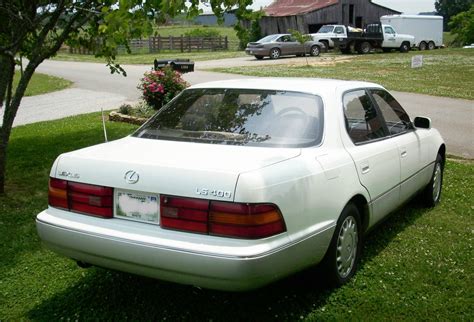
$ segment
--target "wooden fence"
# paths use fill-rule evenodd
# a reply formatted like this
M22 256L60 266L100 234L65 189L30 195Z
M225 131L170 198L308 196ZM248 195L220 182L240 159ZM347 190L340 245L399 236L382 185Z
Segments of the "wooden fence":
M229 50L229 41L227 37L217 36L219 37L195 37L180 35L182 36L175 37L171 36L165 37L159 35L148 39L133 39L129 41L129 47L132 53L139 53L143 54L148 53L157 53L161 51L178 51L182 52L201 51L208 51ZM93 51L82 48L71 48L69 48L69 53L80 54L93 54ZM125 46L121 46L117 49L119 53L124 53L126 50Z

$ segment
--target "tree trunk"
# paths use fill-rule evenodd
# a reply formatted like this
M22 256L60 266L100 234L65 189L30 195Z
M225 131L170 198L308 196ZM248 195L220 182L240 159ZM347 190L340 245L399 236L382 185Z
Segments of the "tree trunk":
M6 171L7 149L12 128L15 117L29 82L35 70L39 63L32 61L30 61L21 77L13 97L11 96L12 88L11 89L14 73L14 68L15 64L13 58L3 56L1 61L2 65L1 69L2 75L0 78L0 98L5 99L4 110L3 123L0 129L0 194L3 194L5 190L5 177ZM6 71L5 75L2 74Z

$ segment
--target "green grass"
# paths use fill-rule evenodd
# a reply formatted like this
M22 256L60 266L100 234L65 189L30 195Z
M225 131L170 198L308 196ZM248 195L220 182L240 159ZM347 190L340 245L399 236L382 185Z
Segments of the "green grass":
M391 90L467 99L474 99L474 51L463 49L442 49L422 52L414 51L406 54L398 53L389 53L385 54L379 53L360 56L352 56L350 60L324 65L314 65L308 66L304 65L292 66L292 59L283 59L281 65L264 66L265 68L246 67L224 68L213 69L216 71L256 76L299 77L315 77L370 81L379 83ZM424 64L422 68L411 69L411 58L419 53L423 55ZM310 62L318 62L321 58L309 58Z
M64 89L69 87L72 83L71 81L61 78L47 75L39 73L35 73L32 77L25 93L25 96L31 96L36 95L43 94ZM13 82L13 87L16 88L18 84L20 77L20 72L15 70L15 74Z
M210 27L196 25L198 26L161 26L157 28L156 33L163 37L171 36L176 37L180 36L195 29L215 30L223 37L227 35L229 43L229 50L223 51L195 51L182 53L179 51L164 51L159 53L147 54L121 54L117 55L117 62L121 64L151 64L155 58L159 59L168 58L189 58L195 61L211 60L218 59L240 57L245 56L244 51L238 51L238 39L235 30L231 27ZM93 55L71 54L64 52L60 52L53 58L57 60L70 61L97 62L104 63L104 58L97 58Z
M7 170L7 194L0 198L0 320L157 320L215 320L264 321L273 319L318 321L323 320L474 320L474 292L473 231L474 227L474 163L466 161L448 161L446 168L442 203L434 209L422 208L413 202L396 213L367 236L361 266L354 279L342 288L330 290L321 286L324 278L315 276L313 271L308 271L256 291L245 293L225 293L172 284L133 275L96 268L80 270L73 261L59 256L43 248L36 233L34 221L35 215L47 206L47 184L50 166L58 154L102 142L102 131L100 113L62 119L13 128ZM131 133L135 127L127 124L107 123L109 138L118 138Z
M203 52L205 51L197 52L169 52L162 52L154 54L140 54L118 55L116 61L118 64L144 64L148 65L153 64L154 59L187 58L196 61L200 61L220 59L229 58L242 57L246 55L244 51L225 51ZM93 55L71 54L65 53L58 53L53 59L57 60L68 61L90 62L103 63L105 62L104 58L96 57Z

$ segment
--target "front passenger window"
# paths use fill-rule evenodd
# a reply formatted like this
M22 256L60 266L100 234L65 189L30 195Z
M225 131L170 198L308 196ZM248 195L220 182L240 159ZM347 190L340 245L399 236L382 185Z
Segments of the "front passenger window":
M408 115L399 103L395 99L392 95L384 90L380 89L372 89L370 91L383 116L388 129L391 135L397 135L405 132L409 130L414 129Z
M378 113L369 96L364 90L355 91L346 93L343 98L343 105L347 132L354 143L359 143L376 139L386 136L386 133L383 121Z

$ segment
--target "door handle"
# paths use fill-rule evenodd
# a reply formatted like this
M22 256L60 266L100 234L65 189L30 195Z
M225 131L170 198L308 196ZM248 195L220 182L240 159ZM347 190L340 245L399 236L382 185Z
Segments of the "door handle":
M361 170L362 170L362 174L366 174L366 173L370 172L370 168L369 165L365 165L367 166L363 166Z
M401 148L400 150L400 154L402 158L405 158L407 156L407 152L406 148Z

